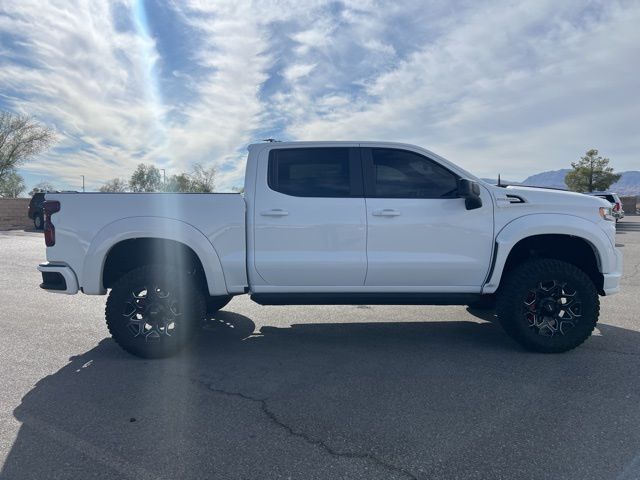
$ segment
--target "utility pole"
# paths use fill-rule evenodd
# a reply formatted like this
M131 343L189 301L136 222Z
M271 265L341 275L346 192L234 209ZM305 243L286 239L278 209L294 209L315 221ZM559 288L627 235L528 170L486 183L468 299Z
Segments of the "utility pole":
M82 179L82 191L85 192L85 176L83 175L81 175Z
M163 175L163 185L166 186L166 174L165 169L159 169L162 171Z

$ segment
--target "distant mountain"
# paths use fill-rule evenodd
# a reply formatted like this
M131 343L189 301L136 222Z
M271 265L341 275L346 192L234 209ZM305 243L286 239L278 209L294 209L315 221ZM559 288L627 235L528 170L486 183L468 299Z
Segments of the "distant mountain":
M567 189L567 185L563 182L566 175L571 169L560 169L562 170L547 171L533 175L527 178L522 182L524 185Z
M611 190L621 195L640 195L640 171L628 171L622 173L622 177L619 181L612 185Z
M547 171L533 175L525 179L521 184L532 186L550 187L555 188L568 189L563 179L571 169L560 169L562 170ZM640 171L629 171L623 172L620 180L611 186L609 190L624 196L636 195L640 195Z
M501 184L504 185L518 185L522 182L518 182L501 178ZM480 179L492 185L497 185L498 180L496 179L498 178L482 178Z

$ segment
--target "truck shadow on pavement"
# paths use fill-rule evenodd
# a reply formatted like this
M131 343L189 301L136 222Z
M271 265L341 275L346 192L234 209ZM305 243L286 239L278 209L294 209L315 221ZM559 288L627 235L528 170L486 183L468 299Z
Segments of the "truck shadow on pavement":
M634 478L640 470L636 455L640 447L640 377L638 373L639 333L603 324L586 345L565 355L543 355L524 352L508 339L496 324L479 322L305 324L284 328L264 327L256 334L250 318L230 312L220 312L188 350L171 359L149 361L131 357L107 338L87 352L71 358L66 367L36 383L13 414L23 424L0 474L0 478L386 478Z

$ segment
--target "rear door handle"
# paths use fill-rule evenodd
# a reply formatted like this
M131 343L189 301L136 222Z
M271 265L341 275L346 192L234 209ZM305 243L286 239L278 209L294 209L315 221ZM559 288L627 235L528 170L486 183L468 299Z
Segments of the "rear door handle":
M402 214L398 211L394 209L384 209L380 210L374 210L372 213L373 216L383 216L392 217L401 215Z
M272 210L268 210L260 212L260 215L265 216L279 217L288 215L288 211L281 209L270 209Z

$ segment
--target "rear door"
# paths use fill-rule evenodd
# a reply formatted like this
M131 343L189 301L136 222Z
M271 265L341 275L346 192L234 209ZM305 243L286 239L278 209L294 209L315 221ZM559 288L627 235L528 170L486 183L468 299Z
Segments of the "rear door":
M279 148L270 150L268 160L258 165L254 214L254 262L256 271L269 286L328 286L339 287L360 286L364 284L366 269L366 217L363 191L362 168L359 150L355 147Z
M437 162L417 152L395 148L363 148L362 153L365 177L365 188L368 228L367 250L368 266L366 285L374 287L410 287L407 291L416 290L446 292L479 292L488 272L492 253L493 233L493 205L489 192L481 186L483 207L466 211L464 199L457 196L458 176Z

